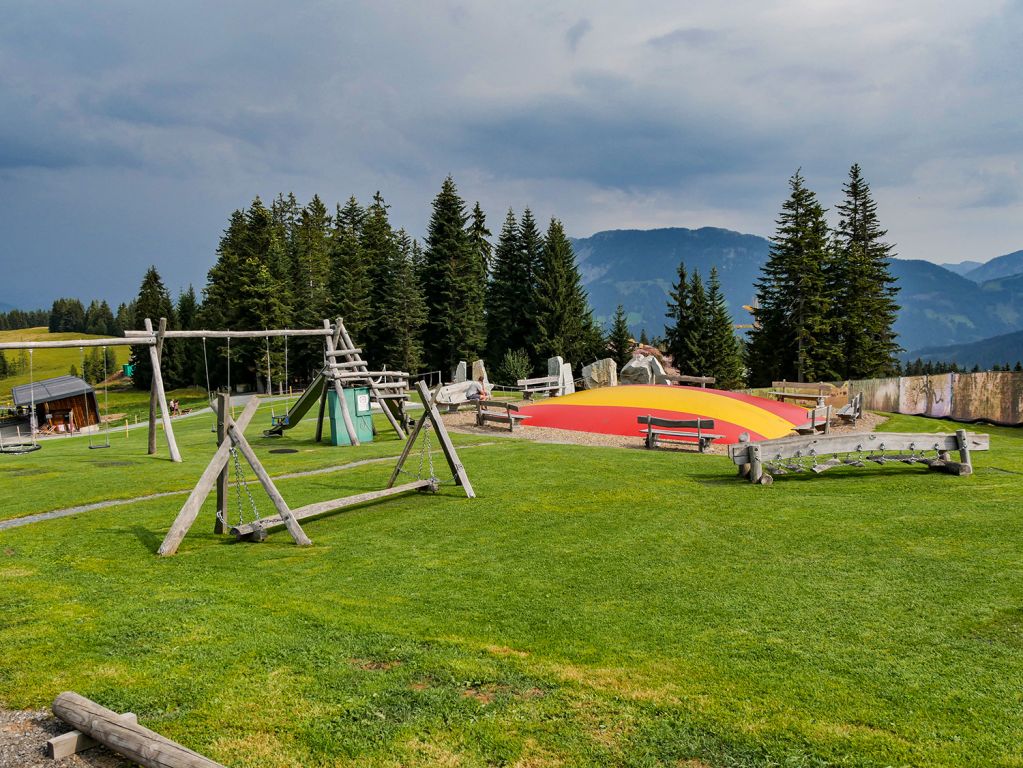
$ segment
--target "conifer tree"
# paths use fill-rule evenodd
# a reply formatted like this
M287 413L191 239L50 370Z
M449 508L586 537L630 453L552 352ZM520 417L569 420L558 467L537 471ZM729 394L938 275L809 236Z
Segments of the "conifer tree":
M706 375L715 377L717 389L735 389L743 384L743 369L741 345L735 334L732 318L721 290L717 269L712 267L708 284L707 301L709 310L707 344L705 359L706 363Z
M899 308L895 299L898 289L889 271L889 261L893 256L893 246L884 241L887 232L881 228L869 186L863 178L858 163L850 168L848 182L843 186L844 200L837 206L839 221L836 233L836 286L840 311L835 318L841 341L841 374L847 378L863 379L891 375L900 350L893 327Z
M395 237L397 249L396 259L387 277L387 289L382 300L379 333L380 342L379 359L390 368L415 373L421 369L423 348L421 333L426 320L426 308L419 282L414 256L414 242L404 230L400 230Z
M492 274L487 287L486 306L487 342L486 346L488 367L496 371L512 346L512 336L516 327L517 310L522 293L522 286L517 284L520 252L518 223L513 211L509 208L492 259Z
M470 263L466 279L466 291L464 307L466 344L482 354L486 347L487 335L487 321L485 307L489 271L492 259L493 247L489 239L492 235L486 224L486 217L477 201L470 215L467 235L469 243Z
M825 210L818 202L815 194L806 187L799 170L789 180L790 196L783 205L771 243L770 255L757 281L757 307L747 349L751 385L758 386L782 379L798 381L825 380L832 377L835 355L831 281L828 271L830 257L829 232L824 216Z
M634 343L629 330L627 319L623 306L619 304L616 309L607 337L607 345L610 356L614 359L619 371L631 360Z
M361 344L371 323L371 286L368 262L362 246L362 231L366 218L366 213L352 196L343 209L338 206L330 253L330 316L341 316L347 330L357 344Z
M710 363L708 358L710 335L710 307L703 281L698 271L694 271L690 278L688 294L689 300L690 320L683 342L685 358L685 370L679 369L684 375L705 376Z
M595 353L591 329L594 322L571 244L559 220L552 219L547 231L536 272L535 305L536 322L534 356L537 361L560 355L566 360L578 365Z
M378 190L366 212L360 236L360 244L366 267L369 296L367 326L359 343L365 351L363 356L372 363L385 360L383 346L388 343L384 328L389 323L385 315L389 294L393 289L393 275L399 264L398 244L388 217L388 206Z
M167 329L174 329L176 325L174 309L168 292L155 266L151 266L145 274L135 303L136 315L141 321L147 318L151 319L155 328L161 317L167 318ZM134 368L132 381L135 388L145 390L151 387L153 372L148 347L132 346L130 354L130 361ZM167 340L164 344L160 367L165 386L170 389L178 383L178 357L174 340Z
M424 360L429 369L440 370L447 376L460 360L472 360L479 356L481 344L475 322L471 319L467 322L465 315L465 303L472 290L470 286L477 278L469 235L466 226L468 219L464 202L458 193L453 180L449 175L444 181L440 191L433 201L424 254L423 277L423 291L428 314L424 340Z
M692 320L689 291L689 278L684 262L680 261L677 271L677 280L670 289L666 316L669 320L665 327L665 342L667 354L672 357L673 365L684 375L690 375L686 342L689 337Z

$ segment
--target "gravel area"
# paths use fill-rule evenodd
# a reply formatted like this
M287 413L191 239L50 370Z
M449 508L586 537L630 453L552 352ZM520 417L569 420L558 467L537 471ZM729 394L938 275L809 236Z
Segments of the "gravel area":
M475 426L475 411L462 410L456 413L442 413L446 426L453 432L522 438L547 443L644 449L644 439L637 433L637 437L593 433L544 427L528 427L528 421L522 421L513 434L502 425ZM886 416L868 412L854 426L844 423L831 425L830 434L850 434L871 432L887 420ZM663 440L659 445L668 450L696 452L695 444L691 442L671 444ZM727 455L727 446L713 444L706 449L708 454Z
M119 757L102 746L93 748L60 760L50 760L45 753L47 740L71 729L48 711L13 711L0 708L0 768L125 768L134 764Z

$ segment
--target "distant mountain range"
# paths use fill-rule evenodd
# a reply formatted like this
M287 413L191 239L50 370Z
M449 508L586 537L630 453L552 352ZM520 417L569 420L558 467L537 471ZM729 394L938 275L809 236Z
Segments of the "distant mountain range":
M979 265L966 273L965 276L977 283L981 283L991 280L1008 277L1023 273L1023 250L994 258L987 262Z
M769 252L769 241L762 237L717 228L622 230L600 232L590 237L572 240L595 314L605 322L621 303L629 314L630 326L636 334L645 329L650 336L663 334L668 291L676 278L679 261L684 261L689 272L697 269L705 279L714 265L719 270L723 291L736 324L750 322L749 314L741 307L752 302L755 292L754 283ZM914 355L916 350L941 344L966 344L1023 330L1023 251L970 267L964 276L940 265L920 260L892 259L890 272L898 279L900 312L896 325L900 344ZM971 276L994 265L993 273L1011 269L1017 257L1020 263L1018 274L977 282Z
M924 348L903 357L908 361L918 359L957 363L960 368L967 370L979 365L981 369L988 369L995 365L1013 364L1018 361L1023 361L1023 330L999 336L967 344Z
M973 261L969 260L957 263L947 263L940 265L946 269L962 276L966 276L972 270L983 265L983 262Z

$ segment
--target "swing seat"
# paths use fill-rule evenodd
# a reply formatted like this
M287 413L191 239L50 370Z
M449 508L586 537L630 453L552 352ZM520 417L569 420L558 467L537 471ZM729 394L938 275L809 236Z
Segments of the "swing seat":
M288 415L281 416L271 416L272 425L273 427L282 426L290 426L290 420Z

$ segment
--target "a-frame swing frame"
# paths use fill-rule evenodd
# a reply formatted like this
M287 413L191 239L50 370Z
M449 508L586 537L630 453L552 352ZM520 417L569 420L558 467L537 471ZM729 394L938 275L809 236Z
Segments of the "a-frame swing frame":
M386 488L290 509L243 434L259 404L253 397L236 420L232 420L228 409L220 407L225 437L180 511L158 550L160 556L173 555L198 516L199 511L227 466L234 448L244 457L277 510L274 516L231 527L229 531L240 539L263 540L270 529L285 526L298 546L312 543L297 521L378 499L415 491L436 491L439 484L437 478L423 478L399 485L395 482L411 452L415 441L428 422L435 432L456 484L461 486L469 499L475 497L474 490L436 407L433 394L421 380L417 386L424 405L424 413L416 423L397 462Z

